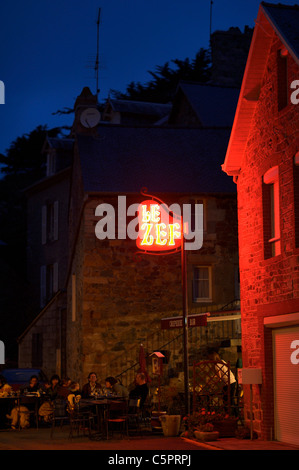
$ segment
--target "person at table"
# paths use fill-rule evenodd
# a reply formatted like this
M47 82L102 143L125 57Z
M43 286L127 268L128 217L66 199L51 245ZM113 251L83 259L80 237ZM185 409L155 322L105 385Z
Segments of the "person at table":
M95 372L90 372L88 376L88 383L84 384L82 388L82 395L81 393L82 398L86 399L87 398L93 397L98 394L102 394L102 389L101 385L97 382L97 376Z
M5 378L1 375L0 376L0 397L6 397L12 392L12 388L7 382Z
M62 380L60 384L58 384L57 394L57 398L61 398L67 400L67 398L70 393L70 387L72 383L72 380L68 377L67 377L63 379Z
M36 375L32 375L30 379L28 384L20 388L21 392L21 393L26 394L37 393L40 389L41 388L39 382L38 383L38 378Z
M129 396L130 399L140 399L140 402L139 407L142 408L147 397L149 392L148 386L146 382L146 378L144 373L140 372L141 373L137 373L135 380L136 385L135 388L130 391Z
M60 379L58 375L56 374L55 374L51 377L50 382L49 382L45 384L44 389L47 397L52 401L56 399L58 394L58 390L60 383Z
M126 387L119 383L116 378L110 376L105 379L105 386L108 391L111 391L111 393L117 395L118 397L127 398L129 397L129 393Z

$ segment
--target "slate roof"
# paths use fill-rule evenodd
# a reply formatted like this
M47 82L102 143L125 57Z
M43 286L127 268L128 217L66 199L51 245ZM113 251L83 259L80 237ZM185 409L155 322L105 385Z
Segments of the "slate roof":
M185 95L193 109L197 115L203 127L219 127L232 126L234 118L238 100L240 89L232 87L219 86L207 84L194 83L181 81L179 87Z
M271 49L273 38L273 31L276 33L295 61L299 66L299 6L295 5L269 4L271 3L262 2L259 9L253 36L246 66L232 130L223 167L223 171L230 175L235 176L239 174L242 165L242 161L251 127L253 118L258 101L269 53Z
M299 5L291 5L273 4L265 2L262 2L261 5L277 33L278 33L282 40L285 44L294 54L298 60L299 56Z
M51 149L52 148L58 150L66 150L70 151L73 149L74 141L73 139L67 138L55 138L47 137L46 139L46 143L48 143Z
M146 102L126 100L122 100L108 99L114 111L118 111L122 113L142 114L151 115L159 117L165 116L170 112L171 108L171 104L165 104Z
M236 192L235 184L222 172L221 167L229 139L230 129L202 129L151 127L126 127L109 125L99 127L97 137L77 134L77 142L84 188L85 192L139 193L143 187L147 187L149 193L215 193Z

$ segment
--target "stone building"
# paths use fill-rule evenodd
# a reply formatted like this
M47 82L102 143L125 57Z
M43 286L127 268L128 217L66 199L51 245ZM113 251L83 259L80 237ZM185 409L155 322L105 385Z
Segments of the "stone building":
M46 157L46 173L44 178L26 189L27 207L27 269L28 289L30 289L30 310L35 316L34 320L18 339L19 345L19 356L18 363L19 367L43 367L46 372L53 373L53 364L55 364L54 371L60 372L63 368L61 362L65 356L61 349L65 343L65 334L64 323L66 304L63 291L68 263L68 196L70 188L70 181L73 147L74 143L73 139L51 138L47 137L42 151Z
M299 211L298 191L299 111L297 96L299 72L299 6L275 5L261 3L249 54L234 122L223 169L237 183L241 301L243 367L262 370L262 383L253 385L253 415L251 415L249 385L245 385L245 420L254 419L254 430L264 439L275 439L299 445L298 415L299 411L299 363L298 359L299 325L298 215Z
M126 205L142 201L141 189L147 187L151 194L159 197L167 203L202 203L204 210L204 242L201 250L188 252L188 281L189 313L231 308L237 314L235 301L239 299L235 185L222 173L220 164L225 153L230 133L229 120L224 127L183 128L166 126L132 127L101 122L93 127L84 127L80 116L95 105L90 92L85 88L77 100L73 130L70 142L73 160L68 182L70 190L66 191L64 204L68 209L64 219L63 243L64 251L60 261L59 280L64 281L53 290L53 297L19 339L19 366L28 367L32 364L33 351L39 351L40 362L48 375L56 372L69 375L83 382L91 369L97 370L100 376L119 373L135 364L140 342L150 352L171 341L174 346L172 352L166 351L174 370L182 366L182 339L175 340L179 332L161 332L161 319L182 314L181 263L179 254L163 256L136 255L136 242L128 239L100 240L96 237L95 228L99 220L95 210L103 203L110 204L118 210L118 198L126 196ZM203 348L208 342L236 340L235 350L240 338L238 315L228 321L209 323L209 328L193 328L190 337L190 360L200 357ZM30 229L35 233L28 237L41 245L42 235L42 209L45 200L43 190L46 180L29 191L29 207L37 207L35 188L40 188L39 211L29 210L28 214L40 214L39 223ZM60 240L56 240L39 248L43 254L49 256ZM43 354L36 344L38 339L43 342ZM53 185L53 197L57 191Z
M238 298L238 289L235 281L238 271L236 213L236 199L231 187L223 181L219 160L225 151L229 134L229 129L178 129L154 127L148 128L130 128L109 125L98 127L95 134L89 135L78 134L76 140L70 203L70 262L67 280L67 352L68 374L72 375L80 373L80 378L86 377L89 371L96 369L101 373L118 374L135 364L140 343L146 344L148 337L161 329L161 318L182 315L181 262L180 254L157 256L137 254L136 242L123 235L119 238L120 216L119 196L126 197L126 206L143 201L142 188L147 187L149 193L161 199L167 204L201 201L204 208L204 239L202 249L187 253L189 311L194 313L222 307ZM95 234L96 226L100 219L96 209L102 204L109 204L114 207L117 221L115 239L98 239ZM177 361L181 363L182 359L177 350Z

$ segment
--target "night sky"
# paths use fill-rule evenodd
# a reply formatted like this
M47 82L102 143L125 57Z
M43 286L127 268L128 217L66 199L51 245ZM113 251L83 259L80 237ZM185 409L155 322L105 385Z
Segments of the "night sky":
M54 112L65 107L73 107L76 98L84 86L89 86L92 92L96 93L96 82L94 69L97 47L97 18L101 7L100 41L99 100L104 101L112 89L124 92L131 81L146 83L151 79L148 70L154 71L156 67L174 59L194 58L199 48L209 48L210 0L71 0L13 0L9 2L2 1L0 7L0 79L5 85L5 104L0 105L0 153L4 153L12 141L40 125L51 127L72 123L72 116L52 116ZM245 24L253 28L260 0L214 0L212 14L212 31L225 30L237 25L243 32ZM279 0L271 3L292 4L296 2Z

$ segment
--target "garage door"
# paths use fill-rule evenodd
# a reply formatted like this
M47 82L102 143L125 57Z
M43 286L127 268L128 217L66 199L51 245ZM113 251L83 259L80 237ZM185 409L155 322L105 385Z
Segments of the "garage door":
M273 329L273 336L274 366L274 402L275 424L275 438L280 441L295 445L299 445L299 327L291 327L289 328Z

